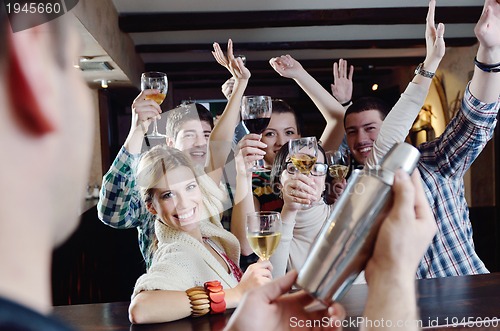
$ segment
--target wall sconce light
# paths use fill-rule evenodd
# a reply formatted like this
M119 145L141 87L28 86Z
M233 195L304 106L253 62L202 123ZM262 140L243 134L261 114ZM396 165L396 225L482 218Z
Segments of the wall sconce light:
M379 84L375 83L372 85L372 91L377 91L379 86L377 85Z

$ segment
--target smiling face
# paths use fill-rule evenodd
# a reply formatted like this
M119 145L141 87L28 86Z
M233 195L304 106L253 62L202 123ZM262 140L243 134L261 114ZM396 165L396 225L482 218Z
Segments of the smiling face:
M347 143L352 155L357 162L364 165L366 161L372 150L374 142L377 138L383 121L379 111L375 110L369 110L356 113L348 114L345 119L345 128L347 139Z
M294 114L289 112L282 113L273 113L269 124L265 131L263 132L261 141L268 145L265 149L265 153L264 160L267 165L272 165L276 154L282 146L292 139L299 137L296 121Z
M204 166L205 164L207 152L207 143L212 129L209 123L205 121L194 120L185 121L181 126L173 143L173 147L174 147L182 151L191 159L194 164L198 164Z
M200 214L200 210L202 203L202 195L194 174L190 168L185 166L179 166L166 172L155 188L152 200L148 205L149 211L159 216L162 222L172 228L189 233L193 233L199 229Z

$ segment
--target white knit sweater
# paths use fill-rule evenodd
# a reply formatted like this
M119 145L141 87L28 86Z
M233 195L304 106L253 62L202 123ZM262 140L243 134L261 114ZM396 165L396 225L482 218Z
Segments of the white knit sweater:
M313 206L308 209L298 211L297 215L294 222L282 223L282 236L278 247L270 259L273 266L273 278L281 276L285 274L287 270L296 269L298 272L302 267L307 257L312 244L319 233L331 210L332 206L326 204L322 201L321 204Z
M234 288L238 283L233 274L229 275L227 271L202 243L183 231L175 230L156 220L155 229L159 241L158 248L153 257L152 264L148 271L137 280L132 298L142 291L153 290L177 290L182 291L195 286L202 286L206 281L219 280L225 288ZM235 236L221 227L203 220L200 224L201 235L209 238L223 248L228 257L238 264L240 251L239 243Z

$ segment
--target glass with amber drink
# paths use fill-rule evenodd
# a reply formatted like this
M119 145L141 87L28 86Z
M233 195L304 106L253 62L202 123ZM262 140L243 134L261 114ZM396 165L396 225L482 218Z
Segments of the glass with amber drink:
M155 101L159 105L161 105L165 98L167 93L168 87L168 82L167 75L162 72L144 72L141 76L141 90L143 91L147 89L154 89L158 91L158 93L153 94L145 96L146 100L151 100ZM155 139L167 137L163 134L160 134L158 131L156 117L153 121L153 128L151 133L146 135L149 138Z

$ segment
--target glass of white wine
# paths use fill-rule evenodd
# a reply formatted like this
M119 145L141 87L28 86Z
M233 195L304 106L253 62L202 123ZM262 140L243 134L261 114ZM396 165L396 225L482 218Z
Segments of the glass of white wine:
M339 181L345 179L349 171L350 160L350 156L348 151L334 150L336 151L330 151L326 152L328 168L330 176L335 180Z
M308 175L313 167L317 160L318 152L318 146L317 142L316 137L304 137L296 139L291 139L289 142L289 156L291 161L296 168L303 174Z
M312 136L313 137L305 137L294 139L289 140L289 156L292 163L299 172L306 175L309 175L315 164L317 160L318 154L318 146L317 142L316 137ZM301 209L306 209L310 208L314 204L303 204Z
M168 87L168 82L167 75L162 72L144 72L141 76L141 90L152 89L158 90L159 92L155 94L148 95L144 98L147 100L150 99L161 105L165 98L167 93ZM151 133L145 136L149 138L154 139L164 138L167 136L158 132L156 117L153 121L153 128Z
M277 248L281 238L281 228L282 224L280 212L264 211L261 212L253 212L247 214L247 238L252 249L261 259L266 260L270 258Z

